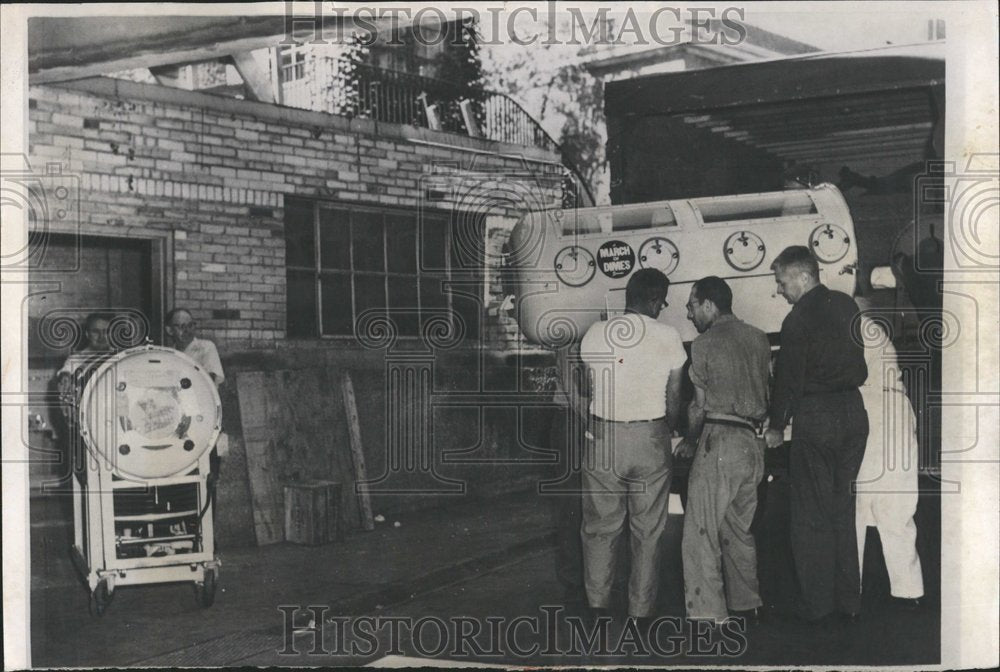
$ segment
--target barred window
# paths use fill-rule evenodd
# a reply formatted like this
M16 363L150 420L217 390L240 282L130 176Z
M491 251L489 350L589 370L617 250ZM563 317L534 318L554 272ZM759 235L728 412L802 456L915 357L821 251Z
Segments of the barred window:
M437 214L286 198L285 222L287 288L287 332L289 338L352 336L356 320L368 311L387 315L396 325L400 336L417 336L425 320L451 311L452 300L443 283L449 278L451 240L448 217Z

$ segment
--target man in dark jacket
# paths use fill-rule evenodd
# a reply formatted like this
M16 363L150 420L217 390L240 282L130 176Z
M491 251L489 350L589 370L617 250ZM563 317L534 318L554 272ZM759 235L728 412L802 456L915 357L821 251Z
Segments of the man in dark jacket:
M863 346L851 333L860 309L851 297L820 284L818 264L807 247L793 246L785 249L772 264L778 291L793 307L783 323L766 442L772 448L782 444L783 430L794 417L790 458L791 494L791 543L803 599L801 616L811 622L839 613L848 620L857 620L861 607L853 486L863 458L868 431L868 420L858 388L868 378Z

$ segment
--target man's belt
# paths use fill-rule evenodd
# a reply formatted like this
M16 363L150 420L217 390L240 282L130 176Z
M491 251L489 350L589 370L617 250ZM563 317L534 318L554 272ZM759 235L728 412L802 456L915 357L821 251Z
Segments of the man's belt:
M748 418L733 415L708 413L705 419L705 424L712 424L730 426L747 429L755 434L759 434L760 423Z
M831 395L839 395L858 391L859 387L848 387L850 388L845 388L822 390L804 391L802 395L804 397L813 397Z
M656 422L665 420L666 416L662 416L650 419L626 420L624 421L607 419L594 415L590 416L595 420L600 422L618 424L630 424Z

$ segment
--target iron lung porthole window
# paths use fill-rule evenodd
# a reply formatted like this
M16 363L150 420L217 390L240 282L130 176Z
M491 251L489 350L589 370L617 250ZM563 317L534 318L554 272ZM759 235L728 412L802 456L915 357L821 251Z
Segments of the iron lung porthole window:
M810 248L818 260L824 263L833 263L845 258L851 246L850 238L840 226L825 224L814 229L809 238Z
M570 246L559 251L556 255L554 265L557 277L565 284L572 287L580 287L588 283L594 276L596 269L596 265L593 255L587 250L578 246Z
M668 239L661 237L653 237L644 242L639 250L639 263L642 268L655 268L669 276L677 267L679 263L679 252L675 244Z
M762 239L757 235L748 231L739 231L729 236L724 245L724 256L729 265L736 270L745 272L753 270L761 264L766 254L766 248Z

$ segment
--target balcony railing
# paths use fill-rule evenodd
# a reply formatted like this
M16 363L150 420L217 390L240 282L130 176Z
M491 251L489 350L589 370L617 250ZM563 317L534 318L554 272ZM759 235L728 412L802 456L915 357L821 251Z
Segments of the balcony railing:
M320 57L282 67L283 105L328 112L344 116L367 118L382 122L402 124L476 136L496 141L556 150L559 146L518 103L504 94L455 84L447 81L359 64L348 66L334 57ZM465 100L466 111L461 110ZM475 127L470 129L468 121Z
M282 104L345 116L371 119L380 122L408 125L473 136L499 142L536 147L558 153L558 143L515 101L507 95L437 79L360 64L349 64L335 57L319 57L281 67ZM574 167L567 166L583 186L582 201L592 204L593 200Z

